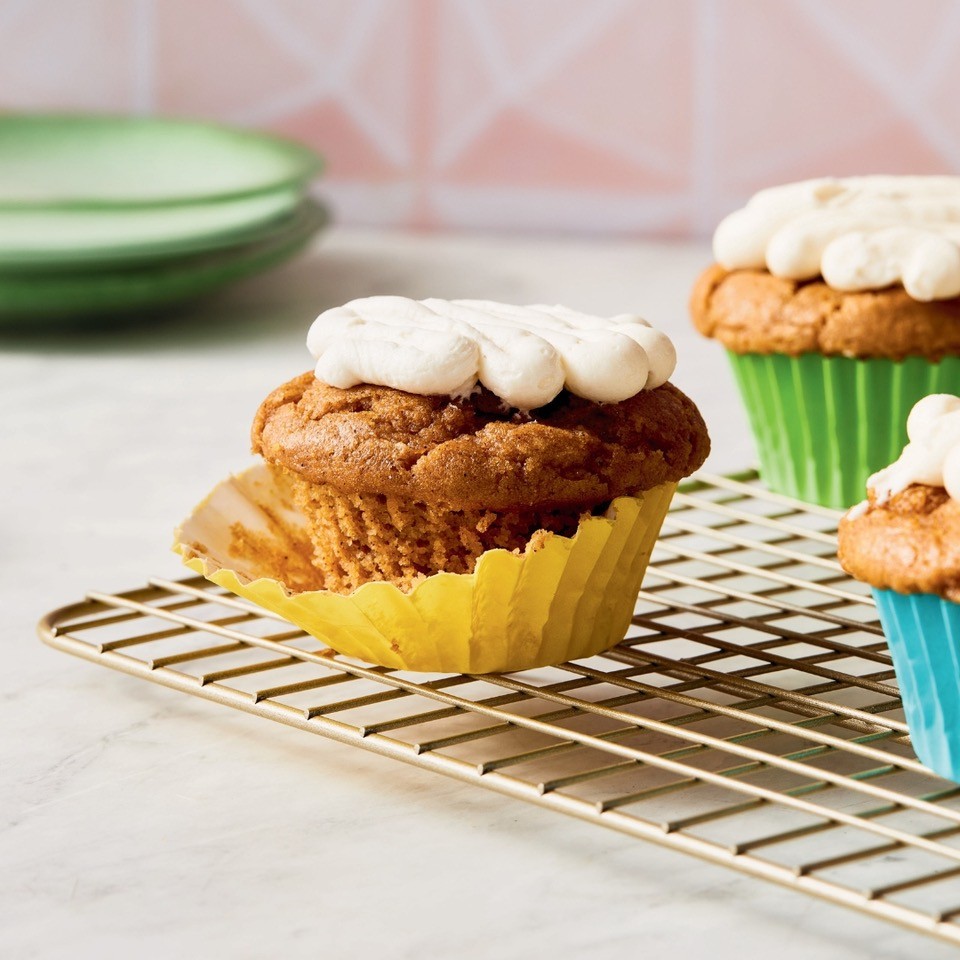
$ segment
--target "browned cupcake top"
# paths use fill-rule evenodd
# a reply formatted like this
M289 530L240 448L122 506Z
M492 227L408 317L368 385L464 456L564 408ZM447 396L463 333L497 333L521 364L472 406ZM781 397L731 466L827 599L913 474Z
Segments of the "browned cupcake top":
M899 361L909 356L923 356L935 363L947 356L960 356L960 299L920 302L910 297L900 285L877 291L846 293L831 288L821 280L800 281L777 278L765 270L747 269L729 271L715 263L698 278L690 299L691 316L698 330L736 353L781 353L794 356L810 352L859 358L887 358Z
M847 572L879 589L892 589L902 593L924 593L935 594L960 603L960 503L950 497L942 487L913 484L880 505L872 493L865 510L854 510L841 521L839 531L839 560Z
M702 464L710 450L706 426L692 401L669 383L614 404L597 404L563 391L552 403L526 414L504 410L499 399L485 389L467 400L409 394L391 388L365 385L342 389L323 384L309 371L278 388L260 405L252 429L253 450L271 463L288 468L311 482L329 484L339 489L470 507L502 509L534 505L594 505L688 476Z

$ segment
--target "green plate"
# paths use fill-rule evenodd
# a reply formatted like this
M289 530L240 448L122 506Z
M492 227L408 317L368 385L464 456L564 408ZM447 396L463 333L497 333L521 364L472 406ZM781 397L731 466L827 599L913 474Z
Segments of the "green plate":
M270 135L184 120L78 115L13 115L0 116L0 208L18 207L87 209L104 207L179 204L231 199L304 184L320 170L321 159L305 146Z
M175 205L144 209L60 210L0 210L0 274L39 268L58 270L75 266L79 268L106 267L159 257L178 256L216 249L255 239L266 226L290 213L303 198L300 188L282 188L272 192L209 204Z
M327 209L317 202L307 198L276 228L269 238L213 254L203 254L165 262L160 266L82 274L39 273L26 277L0 277L0 324L9 327L40 321L102 318L130 313L132 319L139 318L144 311L171 305L211 291L228 283L276 265L300 249L328 220Z

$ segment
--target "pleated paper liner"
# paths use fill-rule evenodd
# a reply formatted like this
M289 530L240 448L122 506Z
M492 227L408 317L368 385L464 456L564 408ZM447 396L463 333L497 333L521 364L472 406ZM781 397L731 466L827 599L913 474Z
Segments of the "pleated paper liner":
M960 388L960 357L950 357L936 364L918 356L899 361L880 359L860 360L809 353L796 357L778 354L736 354L728 351L755 437L763 479L770 489L809 502L842 509L864 499L867 477L897 459L907 441L906 421L913 404L930 393L955 392Z
M340 653L386 667L418 671L472 673L514 671L592 656L617 644L625 635L648 561L677 484L664 484L637 496L616 498L604 516L584 518L572 538L548 533L536 549L529 546L522 555L495 548L481 555L472 574L439 573L423 578L407 594L389 582L369 582L348 595L301 587L309 581L309 543L305 523L281 477L261 465L220 483L177 532L175 548L188 566L229 590L284 617Z
M873 590L893 661L914 749L922 762L943 777L960 782L960 606L938 596L925 594L903 595L891 590Z

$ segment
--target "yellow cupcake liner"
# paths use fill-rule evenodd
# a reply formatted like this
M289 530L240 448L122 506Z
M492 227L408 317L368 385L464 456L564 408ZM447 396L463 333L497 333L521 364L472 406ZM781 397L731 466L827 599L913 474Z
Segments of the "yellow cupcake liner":
M626 632L645 570L677 484L666 483L635 497L617 497L603 516L584 518L572 538L549 533L521 554L495 548L481 555L472 574L439 573L423 578L407 593L388 582L369 582L346 596L324 590L293 591L274 576L284 558L309 553L307 527L281 477L260 464L219 484L177 531L174 547L187 566L236 594L278 614L343 655L391 668L442 673L510 672L592 656L617 644Z

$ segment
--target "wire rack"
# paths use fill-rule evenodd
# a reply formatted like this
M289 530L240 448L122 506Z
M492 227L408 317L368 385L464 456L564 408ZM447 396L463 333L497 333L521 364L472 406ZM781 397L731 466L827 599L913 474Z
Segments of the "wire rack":
M922 767L911 751L891 662L869 593L844 575L835 560L836 513L765 492L752 473L731 478L702 475L677 494L640 594L632 626L622 644L604 655L551 668L504 675L464 676L413 674L373 667L335 655L298 629L198 578L150 581L146 587L119 594L90 593L85 601L51 612L38 626L43 639L56 648L147 680L391 757L760 877L948 941L960 941L960 789Z

